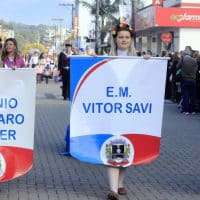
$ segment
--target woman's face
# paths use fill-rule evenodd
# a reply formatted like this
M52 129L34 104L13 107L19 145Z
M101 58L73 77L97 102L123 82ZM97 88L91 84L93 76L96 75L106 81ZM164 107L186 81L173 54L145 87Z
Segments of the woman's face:
M7 41L6 46L6 51L9 53L13 53L14 52L16 48L15 44L11 41Z
M123 50L128 50L130 48L132 40L131 35L129 31L126 31L122 30L124 31L120 31L117 33L116 42L117 48Z

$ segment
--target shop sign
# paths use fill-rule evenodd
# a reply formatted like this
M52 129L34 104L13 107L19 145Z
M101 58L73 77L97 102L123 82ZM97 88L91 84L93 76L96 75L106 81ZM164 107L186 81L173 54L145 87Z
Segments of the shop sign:
M182 8L165 8L157 7L156 10L155 24L156 26L169 27L196 27L200 28L200 9Z
M173 37L171 33L170 32L166 32L161 34L161 38L162 42L165 42L163 43L167 44L171 43Z

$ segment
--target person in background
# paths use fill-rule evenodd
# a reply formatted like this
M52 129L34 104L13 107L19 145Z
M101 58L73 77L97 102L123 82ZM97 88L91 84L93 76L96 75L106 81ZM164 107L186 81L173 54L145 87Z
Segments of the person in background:
M10 68L14 69L17 68L21 68L25 67L25 63L23 58L19 55L21 54L19 53L16 39L12 38L7 38L5 42L3 48L1 57L3 64L4 67L6 68Z
M112 30L111 43L111 48L110 55L113 56L137 56L136 49L135 51L134 44L134 38L133 40L134 33L132 29L130 28L128 24L119 24ZM110 191L107 196L107 200L117 200L119 199L119 195L126 195L127 191L124 185L124 180L126 168L122 167L113 167L109 166L107 167L108 173L109 183L110 187ZM149 57L151 56L147 55L142 56L146 59L151 58Z
M48 84L49 78L51 78L52 74L51 68L49 64L46 64L45 66L43 75L45 79L45 83Z
M95 50L89 46L86 46L85 53L85 55L94 56L96 55Z
M33 68L34 68L38 65L39 61L39 56L37 51L35 51L31 57L29 61L29 65Z
M182 54L182 59L181 57L180 61L177 66L178 69L181 69L181 92L183 101L182 102L182 112L186 115L188 115L190 113L195 113L195 109L196 91L196 77L198 68L197 61L196 59L192 57L193 55L193 51L190 46L186 46L185 49Z
M70 61L69 56L73 54L72 47L72 45L66 42L64 51L61 52L58 57L58 69L62 78L62 92L63 100L66 100L70 98Z
M170 100L171 98L171 94L172 96L171 92L172 92L171 90L172 84L170 80L171 70L172 63L173 57L171 53L168 54L167 52L163 51L165 53L162 53L163 56L161 57L168 57L170 58L167 63L167 71L166 78L165 93L165 99L166 99Z
M37 79L37 83L41 83L43 80L44 71L46 63L46 58L44 53L42 52L39 57L38 60L38 65L35 66L36 70Z
M176 77L177 71L177 64L179 63L180 59L181 56L179 52L175 52L172 56L172 59L170 71L169 73L171 85L171 100L174 102L178 103L180 100L180 96L178 94L178 89L179 85L178 87L179 80L177 80L177 75Z
M54 82L58 82L59 80L59 72L57 67L55 65L53 68L53 78Z
M196 59L198 67L197 75L196 80L196 92L197 96L196 94L197 104L197 111L200 112L200 54L197 50L194 55L195 60Z

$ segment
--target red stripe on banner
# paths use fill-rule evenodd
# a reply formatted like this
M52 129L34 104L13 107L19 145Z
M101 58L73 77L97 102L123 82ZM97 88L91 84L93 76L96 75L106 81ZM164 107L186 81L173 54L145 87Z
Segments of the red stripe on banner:
M5 172L1 175L0 180L0 182L3 182L11 180L15 178L23 175L29 171L32 167L33 163L33 150L24 148L14 147L2 146L4 147L0 147L0 153L3 158L4 159L6 164L5 168Z
M159 137L147 135L133 134L123 134L123 136L127 137L132 143L134 147L134 159L132 164L135 165L144 164L149 163L156 159L159 155L160 151L160 140L161 138Z

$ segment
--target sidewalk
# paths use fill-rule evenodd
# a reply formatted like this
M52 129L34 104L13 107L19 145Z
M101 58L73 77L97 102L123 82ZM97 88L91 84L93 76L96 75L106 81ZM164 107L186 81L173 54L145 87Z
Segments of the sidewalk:
M27 175L6 183L1 184L0 189L0 200L105 200L109 188L107 178L106 168L102 166L97 166L80 162L70 157L60 155L65 149L65 144L64 140L66 127L69 122L69 103L61 99L59 85L51 82L47 85L44 83L38 85L37 96L35 134L35 150L34 167ZM163 130L163 135L161 143L161 154L159 158L151 164L143 166L131 167L127 170L126 183L128 191L128 196L119 198L122 200L200 200L200 132L200 115L190 116L185 116L178 113L175 104L165 102L165 106Z

